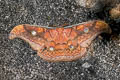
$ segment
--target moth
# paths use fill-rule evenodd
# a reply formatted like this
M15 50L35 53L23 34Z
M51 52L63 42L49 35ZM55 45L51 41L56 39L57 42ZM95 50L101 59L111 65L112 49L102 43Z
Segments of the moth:
M100 34L104 32L106 33L110 33L111 31L111 30L107 23L103 21L99 20L95 20L91 21L83 22L81 23L69 26L61 27L50 27L38 26L26 24L19 25L13 28L11 32L10 33L9 37L10 39L19 38L24 40L29 43L33 50L36 50L38 55L45 60L53 62L64 61L72 61L78 59L82 57L86 54L87 50L89 47L92 41Z

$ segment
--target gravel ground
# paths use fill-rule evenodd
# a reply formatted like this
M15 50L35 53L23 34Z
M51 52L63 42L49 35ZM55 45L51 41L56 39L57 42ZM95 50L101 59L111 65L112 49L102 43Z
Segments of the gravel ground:
M119 32L120 28L118 24L120 20L111 20L108 16L107 10L99 13L95 13L76 4L74 0L0 0L0 80L120 80L120 37ZM112 35L103 34L102 37L97 37L92 44L90 49L87 53L86 57L83 58L72 62L59 62L55 63L51 62L47 62L43 60L38 56L37 56L35 51L31 49L31 48L28 43L27 43L20 39L8 40L8 36L10 32L14 27L15 26L21 24L33 24L47 26L53 25L58 26L63 24L66 23L70 25L86 21L92 20L95 19L100 19L104 20L109 23L113 31ZM110 36L114 36L111 39Z

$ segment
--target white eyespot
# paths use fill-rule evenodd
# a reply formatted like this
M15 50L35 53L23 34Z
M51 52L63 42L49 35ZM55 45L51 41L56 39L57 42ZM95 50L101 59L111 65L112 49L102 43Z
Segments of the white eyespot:
M50 47L49 49L50 51L54 51L54 47Z
M89 28L84 28L84 32L87 33L89 32Z
M37 32L35 31L31 31L31 34L34 36L38 35L37 34Z
M71 45L69 46L70 50L73 50L75 48L73 47L75 46Z

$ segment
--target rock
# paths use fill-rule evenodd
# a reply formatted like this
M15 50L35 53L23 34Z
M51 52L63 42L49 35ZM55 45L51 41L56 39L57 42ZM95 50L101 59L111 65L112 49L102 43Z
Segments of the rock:
M101 11L103 8L104 7L113 7L118 3L120 3L120 0L77 0L75 1L79 4L78 5L88 8L89 8L94 11L97 12Z
M109 12L111 18L114 19L119 19L120 17L120 4L117 4L116 7L112 8Z

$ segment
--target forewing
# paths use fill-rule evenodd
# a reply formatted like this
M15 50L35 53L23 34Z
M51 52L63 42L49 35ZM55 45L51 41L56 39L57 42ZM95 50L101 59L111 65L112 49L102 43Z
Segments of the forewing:
M13 28L13 29L10 33L9 38L12 39L16 38L20 38L24 40L29 43L34 50L39 50L44 49L45 41L44 37L43 39L44 33L46 30L47 29L36 26L33 26L26 24L23 25L19 25Z

